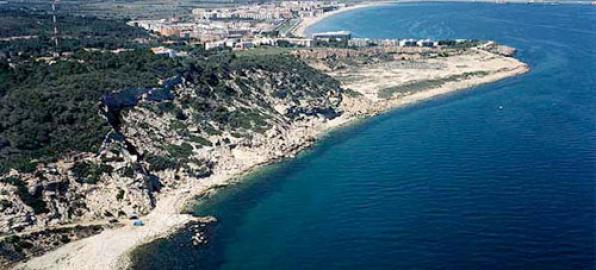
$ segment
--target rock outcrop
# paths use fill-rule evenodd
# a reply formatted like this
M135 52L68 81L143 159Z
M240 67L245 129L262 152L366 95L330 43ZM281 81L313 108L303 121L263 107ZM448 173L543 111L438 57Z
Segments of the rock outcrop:
M251 158L249 152L242 150L266 145L273 139L281 143L272 149L270 154L276 157L303 144L303 138L292 138L297 125L309 126L312 121L326 121L341 115L342 90L338 82L290 56L283 63L294 65L280 67L275 64L264 67L252 64L213 74L206 80L200 71L190 71L179 75L175 83L140 94L135 102L115 107L98 101L98 111L112 127L108 134L97 133L104 139L98 153L72 152L54 161L39 163L36 169L30 172L11 170L0 178L0 233L10 235L91 222L134 218L150 213L161 193L166 193L192 181L198 181L212 174L213 170L225 170L234 164L226 161L232 158ZM25 256L31 253L14 251L7 241L15 239L0 238L0 254L10 254L8 261ZM156 98L155 93L162 91L165 97ZM116 93L110 100L120 97Z

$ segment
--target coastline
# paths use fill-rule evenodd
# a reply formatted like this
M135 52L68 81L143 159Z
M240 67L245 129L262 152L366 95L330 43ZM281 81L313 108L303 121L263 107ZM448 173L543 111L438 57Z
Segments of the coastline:
M330 121L313 123L312 127L306 129L302 126L293 126L289 133L297 133L299 144L290 150L274 156L268 155L271 151L270 147L261 147L255 150L254 157L260 157L249 163L238 163L244 165L228 171L218 171L212 176L201 181L167 194L161 194L156 207L152 212L143 218L145 224L142 228L129 225L114 229L107 230L97 235L68 244L43 255L18 264L14 269L127 269L131 265L130 256L131 252L138 247L158 239L167 237L193 221L203 221L207 218L195 217L189 214L182 214L184 207L195 197L209 193L214 189L240 181L242 177L257 169L285 158L291 158L299 152L313 145L314 142L332 130L356 122L355 120L376 115L433 98L494 82L526 73L529 69L525 65L513 70L475 79L457 82L434 89L429 89L409 96L375 104L364 113L348 113Z
M120 228L107 230L99 234L63 246L38 257L17 264L13 269L128 269L130 265L130 255L133 250L142 245L173 234L191 222L211 220L211 217L196 217L189 214L182 214L183 210L192 199L210 192L214 189L240 181L242 177L261 167L277 162L285 158L292 158L299 152L311 146L318 139L330 130L351 122L359 117L353 116L341 116L333 120L316 124L310 130L304 130L304 126L292 126L289 133L304 133L302 137L298 138L301 143L292 149L274 156L270 156L268 147L262 147L256 150L254 163L237 163L242 165L233 170L223 171L217 171L211 176L201 181L177 190L171 193L161 195L155 208L147 215L142 218L145 226L137 227L128 224Z
M320 15L314 17L310 17L302 18L301 22L293 29L289 32L295 36L303 37L307 37L305 33L308 28L313 25L325 19L338 14L353 10L371 7L391 5L401 3L416 3L433 2L437 0L401 0L399 1L381 1L369 3L358 3L354 5L350 6L343 7L333 11L324 13ZM588 1L583 2L581 1L570 1L568 2L555 2L558 4L571 4L588 5L591 3ZM531 2L522 0L511 0L506 3L513 4L527 4ZM438 2L470 2L472 1L458 0L439 0ZM490 3L494 3L494 1L488 0L479 0L479 2ZM553 4L548 2L543 3L544 4ZM540 3L531 3L534 4L542 4Z
M242 159L225 161L231 163L231 169L214 171L214 175L197 182L188 182L188 185L175 191L159 195L156 207L147 215L141 218L146 225L139 228L128 224L122 227L107 230L97 235L70 243L47 253L16 265L15 269L127 269L131 263L129 256L138 247L158 239L167 237L194 221L200 222L207 219L182 213L187 204L198 196L207 194L220 187L241 181L244 176L258 169L286 158L291 158L303 150L311 146L330 131L354 123L359 119L366 118L437 97L469 89L526 73L530 70L526 65L513 58L511 59L522 65L514 69L493 74L487 76L449 83L440 87L427 89L405 97L369 103L352 111L348 111L339 117L329 121L318 121L294 124L287 129L288 136L283 138L292 142L280 141L270 142L241 155ZM360 4L344 8L302 21L291 33L302 34L310 26L326 18L343 12L367 7L391 4L396 2L376 2L378 3ZM342 106L358 106L362 103L352 103L355 99L346 98ZM288 143L294 146L288 149L281 149L279 145Z
M302 19L298 26L290 31L293 35L298 36L305 37L305 31L311 26L325 19L338 14L358 9L379 6L389 5L397 3L397 1L383 1L379 2L365 3L360 3L350 6L343 7L333 11L324 13L318 16L302 18Z

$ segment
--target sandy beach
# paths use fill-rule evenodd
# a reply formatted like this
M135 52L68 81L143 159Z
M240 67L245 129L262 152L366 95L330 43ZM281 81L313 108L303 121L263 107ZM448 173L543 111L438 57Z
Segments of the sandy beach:
M295 36L306 37L305 32L307 28L329 17L345 12L358 9L377 6L389 5L395 3L394 1L381 1L383 2L363 3L344 7L330 12L326 12L318 16L302 18L302 19L299 25L290 32Z
M181 214L187 203L191 202L196 196L204 194L214 188L224 186L241 180L242 176L264 165L272 163L284 158L291 157L311 144L328 130L342 125L354 119L353 116L337 117L333 121L304 123L290 127L287 133L289 137L257 147L236 149L231 160L224 160L225 167L214 171L213 175L200 181L189 181L187 186L170 193L163 194L159 197L157 205L150 213L142 218L145 225L141 227L136 227L129 224L119 228L107 230L97 235L65 245L55 250L17 265L13 269L70 269L74 270L87 269L127 269L130 263L128 254L137 247L150 242L156 239L168 236L193 221L201 221L202 219L186 214ZM286 144L295 145L290 151L276 151L275 148Z
M107 230L94 236L67 244L55 250L16 265L14 269L126 269L130 264L129 254L137 247L160 238L166 237L193 221L201 221L201 219L181 212L195 197L206 193L216 188L234 183L242 180L242 176L265 165L273 163L285 158L290 158L311 145L329 131L352 122L357 119L385 112L393 108L405 106L446 94L526 73L529 69L527 65L513 58L505 57L482 51L468 55L458 56L445 60L428 59L428 65L443 64L442 68L415 69L383 64L368 66L364 68L346 71L327 71L328 74L338 79L344 88L348 88L363 94L357 97L345 95L341 106L344 112L341 116L329 121L317 119L298 121L286 128L281 135L257 145L240 146L231 150L219 150L216 154L220 159L213 175L200 181L186 181L183 187L159 195L156 206L148 215L142 217L145 226L136 227L129 224L116 228ZM434 78L446 78L450 76L473 73L480 71L487 73L483 76L473 76L447 82L437 87L428 88L386 99L379 99L379 91L392 87L398 87L412 81ZM353 9L386 4L391 2L379 2L348 7L303 21L294 33L302 35L307 27L327 17ZM361 79L355 80L344 80L350 76ZM396 65L401 63L397 61L389 64ZM444 61L439 64L432 61Z
M392 108L401 107L442 95L522 74L528 71L528 66L512 58L501 60L491 62L482 67L499 71L487 76L448 83L438 88L428 89L409 95L384 101L372 101L372 98L357 99L346 97L342 105L346 112L340 117L330 121L312 121L291 126L279 141L272 141L257 147L235 149L228 158L222 162L225 166L214 171L214 175L201 181L189 181L187 186L169 193L161 194L156 207L151 213L141 218L146 226L138 227L127 225L119 228L107 230L97 235L65 245L48 253L17 265L14 269L126 269L130 264L129 254L137 247L157 239L168 236L192 221L200 219L187 214L181 214L182 209L198 195L204 194L214 188L240 181L243 175L255 169L282 159L292 157L300 151L310 146L319 138L330 130L351 122L356 119L384 112ZM357 85L364 96L374 97L371 93L372 89L386 86L381 78L373 77L387 75L386 73L376 73L372 69L364 71L375 75L363 85L358 84L345 86L353 87ZM294 145L283 151L281 145ZM455 71L451 67L444 75Z

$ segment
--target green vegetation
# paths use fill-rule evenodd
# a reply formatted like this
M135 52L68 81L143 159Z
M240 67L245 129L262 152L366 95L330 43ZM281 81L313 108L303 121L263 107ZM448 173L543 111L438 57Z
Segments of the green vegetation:
M133 178L135 175L135 171L133 167L132 166L128 166L124 168L122 172L122 175L126 177Z
M193 152L193 146L188 143L183 143L180 145L174 145L174 144L166 146L166 151L169 153L170 157L178 159L183 159L189 157Z
M11 235L6 238L3 242L12 246L16 252L22 252L23 250L27 250L33 247L34 245L30 242L23 239L17 235Z
M176 159L169 157L154 155L149 155L145 157L145 161L149 163L149 169L152 171L162 171L168 169L176 169L180 166Z
M173 102L167 101L166 101L158 104L157 106L161 114L166 113L171 113L175 111L176 110L176 106Z
M75 51L84 48L108 49L129 48L143 48L148 46L135 42L136 38L148 39L150 34L140 28L127 25L124 20L107 20L89 16L75 16L58 14L57 19L60 35L60 43L59 52ZM6 38L17 37L17 39L0 41L0 55L16 56L17 54L29 56L46 56L54 51L52 14L46 12L18 9L0 9L0 38Z
M7 200L2 199L1 201L0 199L0 211L4 211L4 210L13 206L12 202Z
M153 171L161 171L169 169L176 170L182 167L189 169L187 164L190 162L195 162L195 160L189 157L193 154L193 146L190 144L185 142L180 145L167 145L164 150L169 153L165 156L150 154L146 155L144 159L149 165L149 169Z
M204 146L212 146L212 143L208 140L202 137L198 136L190 135L189 138L190 141Z
M116 194L116 198L119 202L120 201L124 198L125 191L121 189L118 189L118 193Z
M330 90L340 90L339 82L327 75L312 68L302 61L286 54L273 55L264 54L262 55L257 55L239 56L233 59L230 64L230 69L238 71L260 69L271 72L284 74L288 80L285 88L280 88L276 94L277 98L297 99L302 98L307 96L312 97L318 97L327 95ZM287 87L289 86L298 86L296 87Z
M21 179L14 177L7 177L5 178L0 178L0 182L3 183L9 184L17 188L16 195L26 204L32 208L35 214L40 214L49 212L46 205L45 201L43 201L42 194L43 190L39 187L34 194L30 194L28 188L25 183Z
M0 240L0 251L3 257L3 267L9 265L32 255L39 254L55 248L56 247L75 240L84 238L98 233L104 230L104 225L94 225L84 226L79 225L72 227L48 228L45 230L35 231L19 235L9 235Z
M38 62L23 62L12 67L0 59L0 126L0 174L10 168L15 168L21 171L31 171L35 165L30 160L49 161L69 151L96 152L105 134L110 128L107 122L98 113L101 96L110 92L131 87L152 87L157 86L158 79L175 75L182 65L169 58L154 55L147 50L138 50L118 54L80 51L67 60L63 60L51 65Z
M180 99L179 103L182 108L188 107L193 108L192 120L202 128L206 133L211 135L220 133L209 122L213 122L218 128L227 127L233 129L239 128L261 132L270 127L267 121L270 117L269 112L276 113L265 99L265 92L266 83L278 85L272 97L289 100L297 100L307 98L318 98L328 96L330 90L341 91L338 82L330 77L312 68L300 60L287 54L272 54L246 53L236 54L228 52L219 52L218 54L208 55L200 61L194 60L184 62L187 68L185 79L195 85L196 98ZM236 102L245 103L249 101L258 104L264 111L239 107ZM261 78L253 72L257 70L264 71L274 74ZM281 79L285 81L274 81Z
M173 118L170 122L170 128L173 130L184 133L188 133L186 131L187 127L182 121L174 119Z
M361 93L351 89L347 88L346 90L345 88L343 93L349 96L354 97L358 97L363 95Z
M287 54L285 50L259 51L238 54L227 51L205 51L198 47L192 50L193 57L174 59L155 55L145 48L117 53L81 50L75 50L71 56L62 58L51 64L25 57L13 58L9 61L0 58L0 175L13 168L21 172L33 172L38 163L51 162L69 152L97 152L104 136L112 127L99 113L100 99L106 94L124 89L157 87L159 81L180 74L194 89L193 97L179 97L178 101L147 102L142 105L160 115L171 114L176 118L169 127L189 138L187 127L188 117L209 135L219 134L221 128L240 129L262 132L268 128L269 113L276 113L267 100L264 83L280 85L275 90L274 97L294 101L306 98L325 98L331 90L340 91L339 83L330 77L310 67L300 60ZM89 37L120 38L127 41L146 35L120 21L104 21L97 18L62 18L64 35L71 35L76 39L85 40ZM11 22L6 25L2 24L0 29L6 28L5 36L26 35L44 35L46 28L15 29L17 22ZM30 28L47 20L47 14L35 14L21 22ZM28 14L20 11L3 11L5 15L0 21L15 20ZM248 102L259 105L259 110L246 109L232 110L240 104ZM153 160L158 168L171 167L173 162L161 160ZM171 158L186 154L188 149L172 149ZM260 78L254 76L259 69L275 75ZM204 140L191 138L201 145L211 145ZM193 116L185 115L183 110L192 108ZM113 40L104 44L108 47L118 43ZM80 43L76 48L94 46ZM37 54L32 52L25 52L24 56Z
M221 133L222 132L216 129L212 126L208 124L206 125L204 125L203 130L209 135L220 135ZM210 146L211 146L211 144L207 145Z
M114 170L111 166L104 164L96 164L89 162L78 162L73 166L72 171L75 177L75 181L80 183L91 184L96 184L104 173L109 174Z
M268 128L269 124L266 122L267 116L262 114L257 110L242 108L231 112L227 114L227 122L233 129L242 128L248 130L254 130L258 129L260 130Z
M448 82L457 81L468 78L473 77L480 77L485 76L490 73L486 71L477 71L475 72L468 72L461 74L453 75L443 78L409 82L400 86L390 87L381 90L378 94L379 98L387 99L393 97L396 93L404 94L413 93L421 91L440 87L444 84Z
M249 50L239 51L235 53L239 57L247 57L264 56L269 56L274 55L272 56L287 55L292 50L291 48L279 47L259 47Z

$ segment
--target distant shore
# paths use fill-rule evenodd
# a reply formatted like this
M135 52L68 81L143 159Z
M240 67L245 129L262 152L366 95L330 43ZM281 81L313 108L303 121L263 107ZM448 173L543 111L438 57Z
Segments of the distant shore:
M359 3L354 5L343 7L333 11L324 13L317 16L302 18L301 23L289 32L295 36L306 37L306 30L311 26L327 18L341 13L364 8L391 5L401 3L413 3L436 2L479 2L501 4L538 4L549 5L558 4L556 5L565 4L588 5L593 5L594 2L588 1L567 1L561 2L555 1L535 2L531 2L528 0L508 0L502 3L494 3L497 1L491 0L416 0L398 0L394 1L382 1L366 3Z
M382 2L362 3L350 6L342 7L336 10L324 13L317 16L303 18L297 27L290 32L295 36L306 37L305 31L311 26L325 19L338 14L358 9L377 6L389 5L397 3L396 1L380 1Z

